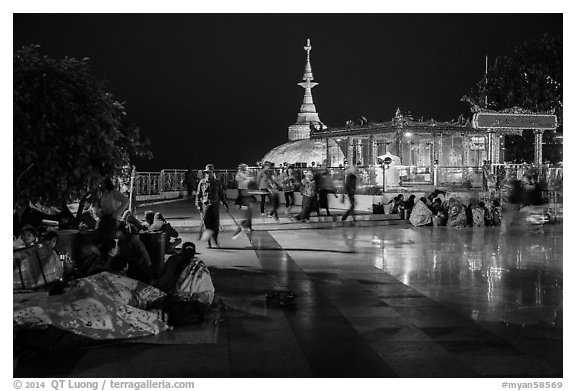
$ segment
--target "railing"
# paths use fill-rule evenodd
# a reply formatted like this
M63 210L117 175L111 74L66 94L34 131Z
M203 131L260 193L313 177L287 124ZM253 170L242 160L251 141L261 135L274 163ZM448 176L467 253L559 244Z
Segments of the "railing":
M379 166L358 167L357 184L357 194L364 194L371 195L382 194L385 185L387 192L393 192L398 189L409 188L415 191L428 191L433 187L450 190L475 191L487 190L483 167L438 167L398 166L394 167L395 180L390 180L392 172ZM496 192L505 179L519 179L529 170L536 174L544 189L543 197L551 203L562 203L562 190L563 168L557 167L522 165L494 165L493 169L496 179ZM186 170L180 169L166 169L159 172L137 172L134 183L134 192L137 197L161 198L169 194L171 197L183 195L186 188L184 181ZM328 168L333 186L339 193L343 193L344 189L345 169L341 168ZM220 179L225 189L232 189L236 188L235 178L236 170L217 170L216 174ZM304 171L309 170L316 172L319 168L294 168L294 174L299 182L303 176ZM259 167L248 167L248 174L252 179L254 187ZM194 170L199 180L202 174L201 170ZM278 176L281 171L276 167L274 170ZM386 184L383 182L386 175Z

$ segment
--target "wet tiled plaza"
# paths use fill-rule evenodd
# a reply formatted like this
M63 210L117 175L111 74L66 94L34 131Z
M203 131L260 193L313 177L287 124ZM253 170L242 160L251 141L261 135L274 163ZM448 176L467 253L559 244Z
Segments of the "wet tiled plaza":
M47 356L33 355L19 359L14 376L130 377L562 377L562 288L562 225L545 226L544 233L516 229L503 236L498 229L447 229L443 227L414 227L402 225L356 227L352 225L328 229L256 231L233 240L229 232L221 233L221 249L207 249L205 243L198 243L198 251L211 270L217 294L228 307L200 325L141 340L88 348L61 354L59 365L45 366ZM272 292L296 294L295 305L282 305L269 299ZM196 241L197 233L183 233L184 240Z

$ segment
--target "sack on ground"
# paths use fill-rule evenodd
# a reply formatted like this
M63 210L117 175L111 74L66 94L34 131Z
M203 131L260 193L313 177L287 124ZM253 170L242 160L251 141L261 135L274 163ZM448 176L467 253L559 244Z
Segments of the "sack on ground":
M186 267L180 276L177 285L177 291L180 295L195 298L202 303L209 305L211 305L214 298L215 291L209 271L205 264L199 258L194 258L192 262Z
M37 246L21 249L13 251L13 290L32 289L37 289L59 280L63 277L63 266L56 253L49 248Z

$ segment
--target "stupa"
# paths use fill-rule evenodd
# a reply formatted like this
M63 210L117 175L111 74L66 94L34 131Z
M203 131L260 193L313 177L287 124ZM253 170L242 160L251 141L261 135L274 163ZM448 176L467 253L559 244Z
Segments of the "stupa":
M296 122L288 127L288 142L274 148L263 157L261 161L269 161L279 166L285 163L292 164L300 164L308 166L314 165L333 166L337 166L343 163L344 157L344 153L335 153L331 152L331 161L327 162L327 148L335 148L340 149L337 143L333 140L323 141L310 139L311 132L324 130L328 128L321 122L313 101L312 92L312 88L318 85L314 80L310 59L310 54L312 47L309 38L305 47L306 57L303 79L298 85L304 88L304 98L298 114Z

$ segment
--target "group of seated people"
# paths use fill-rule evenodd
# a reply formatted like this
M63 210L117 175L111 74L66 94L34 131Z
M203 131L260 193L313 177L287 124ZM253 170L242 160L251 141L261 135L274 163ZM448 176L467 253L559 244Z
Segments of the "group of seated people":
M76 341L74 335L81 336L84 343L95 340L120 339L155 334L175 326L198 322L211 307L215 292L208 267L196 256L195 245L191 242L186 242L158 265L154 265L146 248L138 233L161 228L169 224L157 213L148 213L148 219L139 225L139 220L130 213L125 213L123 221L119 223L111 237L98 235L96 230L80 239L80 251L73 261L58 252L58 240L63 237L55 230L48 230L42 234L32 225L22 226L19 236L20 245L14 248L14 292L23 293L47 290L49 296L59 295L60 299L50 300L30 298L23 301L15 300L14 315L15 328L19 336L32 336L16 340L30 348L41 348L52 335L45 330L57 330L67 337L61 341ZM96 323L110 318L111 322L107 327ZM38 332L30 335L30 329Z
M146 211L144 221L139 220L131 211L127 210L123 214L122 219L111 232L100 232L97 219L95 217L96 225L80 226L80 232L86 232L92 227L94 234L88 243L81 243L78 259L75 259L75 267L72 273L72 277L82 277L103 271L116 272L125 271L127 276L148 283L153 279L152 261L140 234L153 233L164 233L165 246L164 252L171 255L182 241L177 231L164 218L162 214L151 211ZM14 246L15 250L39 245L57 251L58 230L47 230L41 225L36 227L31 224L25 224L21 229L17 238L15 237ZM84 218L81 222L88 221Z
M502 210L499 200L493 199L488 206L484 201L474 199L470 199L466 207L460 199L454 197L447 199L446 192L437 189L427 196L416 199L416 195L411 195L405 202L403 194L399 194L389 202L391 214L399 214L402 218L406 218L415 226L425 226L429 225L444 226L455 228L460 227L492 227L501 225L502 215Z

